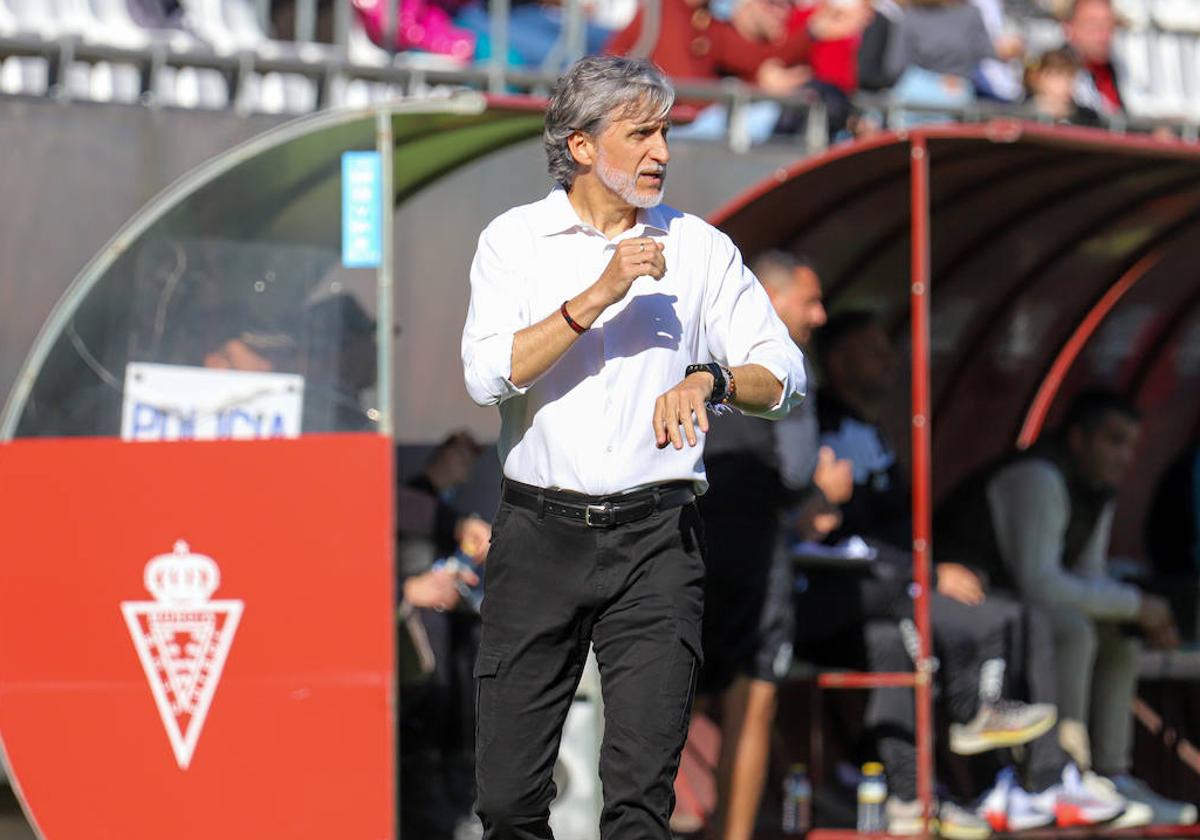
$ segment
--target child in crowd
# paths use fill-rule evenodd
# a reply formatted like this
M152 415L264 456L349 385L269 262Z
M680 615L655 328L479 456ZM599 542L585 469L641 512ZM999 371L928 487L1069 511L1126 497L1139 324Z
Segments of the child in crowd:
M1100 125L1099 115L1089 108L1078 105L1073 98L1073 93L1081 67L1075 54L1068 48L1060 48L1044 53L1026 72L1026 85L1028 92L1028 102L1039 119L1056 123L1094 127Z

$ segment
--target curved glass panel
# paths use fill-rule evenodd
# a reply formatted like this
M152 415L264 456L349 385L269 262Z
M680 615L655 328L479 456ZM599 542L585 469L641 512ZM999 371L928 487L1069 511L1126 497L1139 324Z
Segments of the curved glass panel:
M4 428L19 436L120 436L132 440L271 437L335 431L378 431L389 379L390 347L376 347L377 293L384 285L377 263L343 254L343 225L355 211L343 177L343 155L377 149L376 112L330 113L298 121L231 151L188 176L140 213L81 276L49 320L4 414ZM377 160L378 193L398 203L465 162L538 133L543 117L533 107L488 109L485 99L471 94L439 102L399 103L389 109L393 149L391 160ZM392 232L386 207L366 248L385 256Z
M293 436L302 433L372 429L376 419L375 268L345 268L341 260L341 156L346 151L375 149L374 120L368 118L298 137L222 173L164 214L123 250L77 305L38 373L17 427L17 436L119 436L139 440Z

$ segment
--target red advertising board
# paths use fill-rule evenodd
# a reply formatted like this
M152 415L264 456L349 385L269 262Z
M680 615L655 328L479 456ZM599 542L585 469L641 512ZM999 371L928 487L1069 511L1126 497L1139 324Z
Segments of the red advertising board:
M390 441L379 436L346 434L273 441L137 443L103 439L35 440L0 444L0 737L20 794L38 831L47 839L386 838L394 836L393 619Z

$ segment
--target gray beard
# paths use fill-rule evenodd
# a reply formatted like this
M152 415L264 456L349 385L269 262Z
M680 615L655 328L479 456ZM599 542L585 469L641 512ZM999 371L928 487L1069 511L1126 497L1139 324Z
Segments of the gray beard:
M657 206L663 201L664 189L660 189L652 194L644 194L637 191L636 176L631 176L612 167L608 164L603 155L599 155L597 162L597 173L601 182L628 204L640 208L649 208ZM665 188L665 173L663 183Z

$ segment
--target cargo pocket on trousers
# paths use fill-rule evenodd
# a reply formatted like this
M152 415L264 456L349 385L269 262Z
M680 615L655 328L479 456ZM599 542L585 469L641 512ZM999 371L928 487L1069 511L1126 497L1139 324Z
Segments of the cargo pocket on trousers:
M671 663L667 670L664 694L670 698L670 721L672 725L672 733L682 733L686 731L690 717L700 670L703 660L698 627L676 625L676 647L671 656Z
M489 741L494 734L494 723L496 719L496 680L501 666L502 658L499 652L480 650L473 671L475 682L475 729L477 750L482 743L481 739Z

